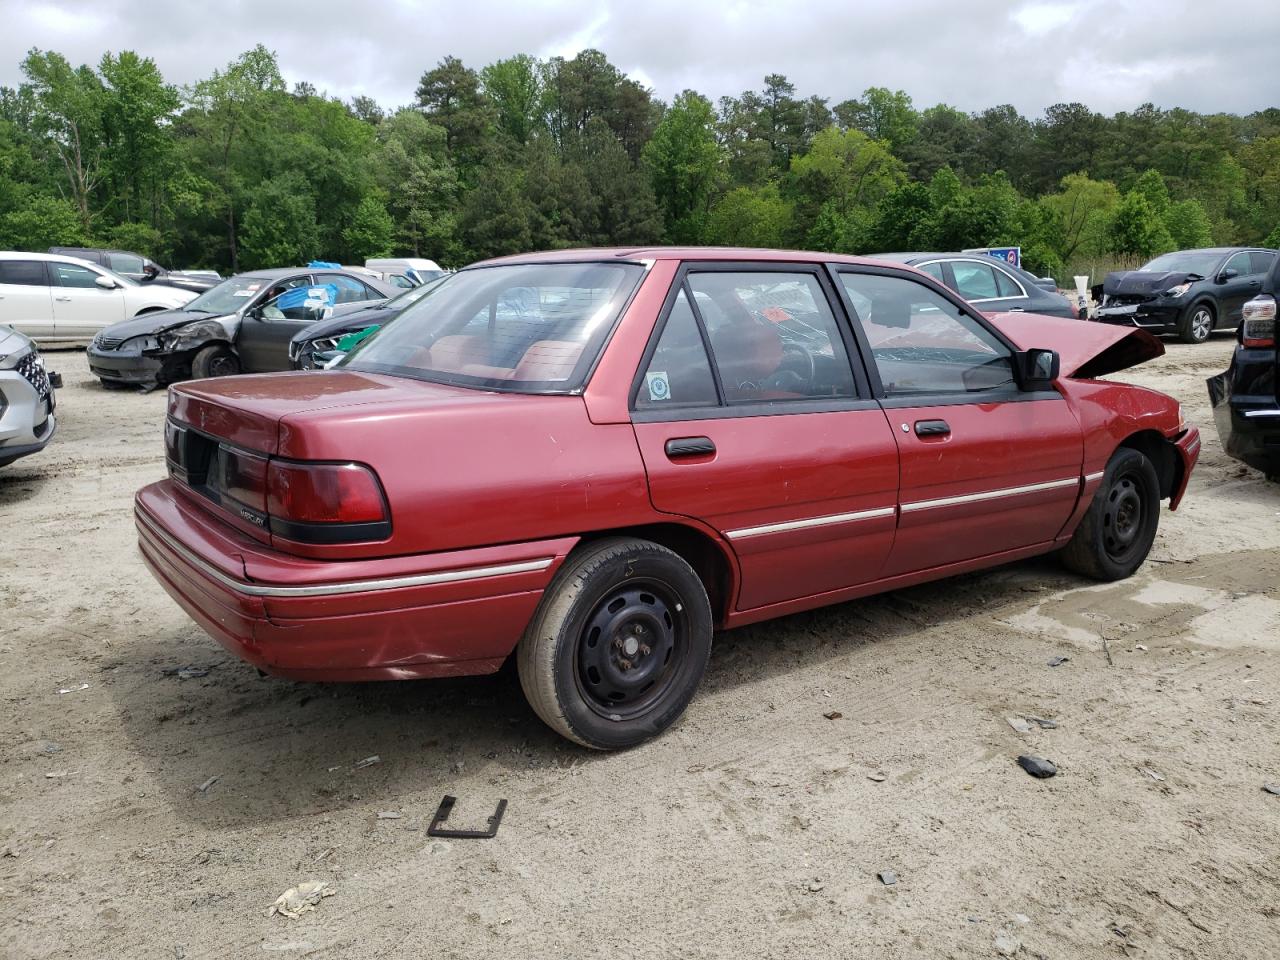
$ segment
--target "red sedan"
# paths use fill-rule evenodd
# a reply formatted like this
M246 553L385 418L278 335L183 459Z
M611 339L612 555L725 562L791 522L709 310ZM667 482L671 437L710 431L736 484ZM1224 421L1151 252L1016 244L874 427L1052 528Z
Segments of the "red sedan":
M558 252L488 261L455 274L331 370L196 381L171 388L166 435L169 477L137 493L136 517L142 555L167 592L225 647L266 672L300 680L401 679L493 672L515 651L524 690L537 714L560 734L593 748L620 748L651 738L678 720L704 674L714 631L1053 551L1072 569L1104 581L1127 577L1146 559L1165 498L1177 508L1201 444L1173 399L1150 390L1094 378L1161 354L1160 342L1141 330L1019 314L986 317L935 280L908 267L833 255L771 251L670 248Z

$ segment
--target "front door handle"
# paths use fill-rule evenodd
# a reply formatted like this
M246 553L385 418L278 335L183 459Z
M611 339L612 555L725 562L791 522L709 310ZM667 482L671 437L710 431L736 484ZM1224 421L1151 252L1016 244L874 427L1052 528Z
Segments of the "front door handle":
M704 436L694 437L673 438L666 441L664 450L668 458L674 460L685 458L701 457L711 455L716 452L716 447L710 438Z
M54 299L58 302L71 302L72 298L68 296L63 296L61 297L57 297Z
M937 436L945 436L951 434L951 429L949 425L945 420L936 419L934 420L924 420L915 422L915 434L920 437Z

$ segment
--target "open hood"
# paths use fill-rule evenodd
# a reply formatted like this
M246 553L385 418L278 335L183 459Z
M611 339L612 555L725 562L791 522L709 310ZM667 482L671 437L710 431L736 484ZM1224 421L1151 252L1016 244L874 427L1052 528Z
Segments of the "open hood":
M1057 351L1061 359L1060 377L1092 378L1126 369L1164 354L1165 350L1161 341L1147 331L1137 328L1085 321L1064 319L1020 312L997 314L990 317L991 321L1021 349L1051 349Z

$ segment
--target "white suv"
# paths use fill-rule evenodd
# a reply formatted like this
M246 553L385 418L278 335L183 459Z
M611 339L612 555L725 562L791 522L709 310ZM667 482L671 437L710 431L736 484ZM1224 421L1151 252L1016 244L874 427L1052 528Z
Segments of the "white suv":
M105 326L149 312L177 308L195 298L195 292L164 286L141 285L95 264L67 256L39 253L0 252L0 324L11 326L43 345L70 345L87 342Z

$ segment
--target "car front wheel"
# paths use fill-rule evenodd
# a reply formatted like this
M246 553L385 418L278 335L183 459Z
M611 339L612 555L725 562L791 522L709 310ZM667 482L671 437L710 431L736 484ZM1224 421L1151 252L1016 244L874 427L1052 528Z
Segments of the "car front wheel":
M710 653L713 625L708 595L696 573L680 556L656 543L635 539L613 538L588 544L570 556L547 591L517 653L521 685L535 713L556 732L584 746L604 750L632 747L663 732L678 720L700 684Z
M226 344L211 344L199 350L192 359L191 371L193 379L227 376L239 374L241 369L238 356Z
M1088 510L1061 555L1064 564L1073 571L1101 581L1114 581L1130 577L1145 560L1154 542L1160 515L1160 492L1159 481L1151 461L1138 450L1122 447L1110 458L1102 481Z
M1179 325L1179 337L1183 342L1196 344L1205 342L1209 337L1214 327L1215 319L1212 307L1207 303L1200 303L1194 305L1187 311Z

